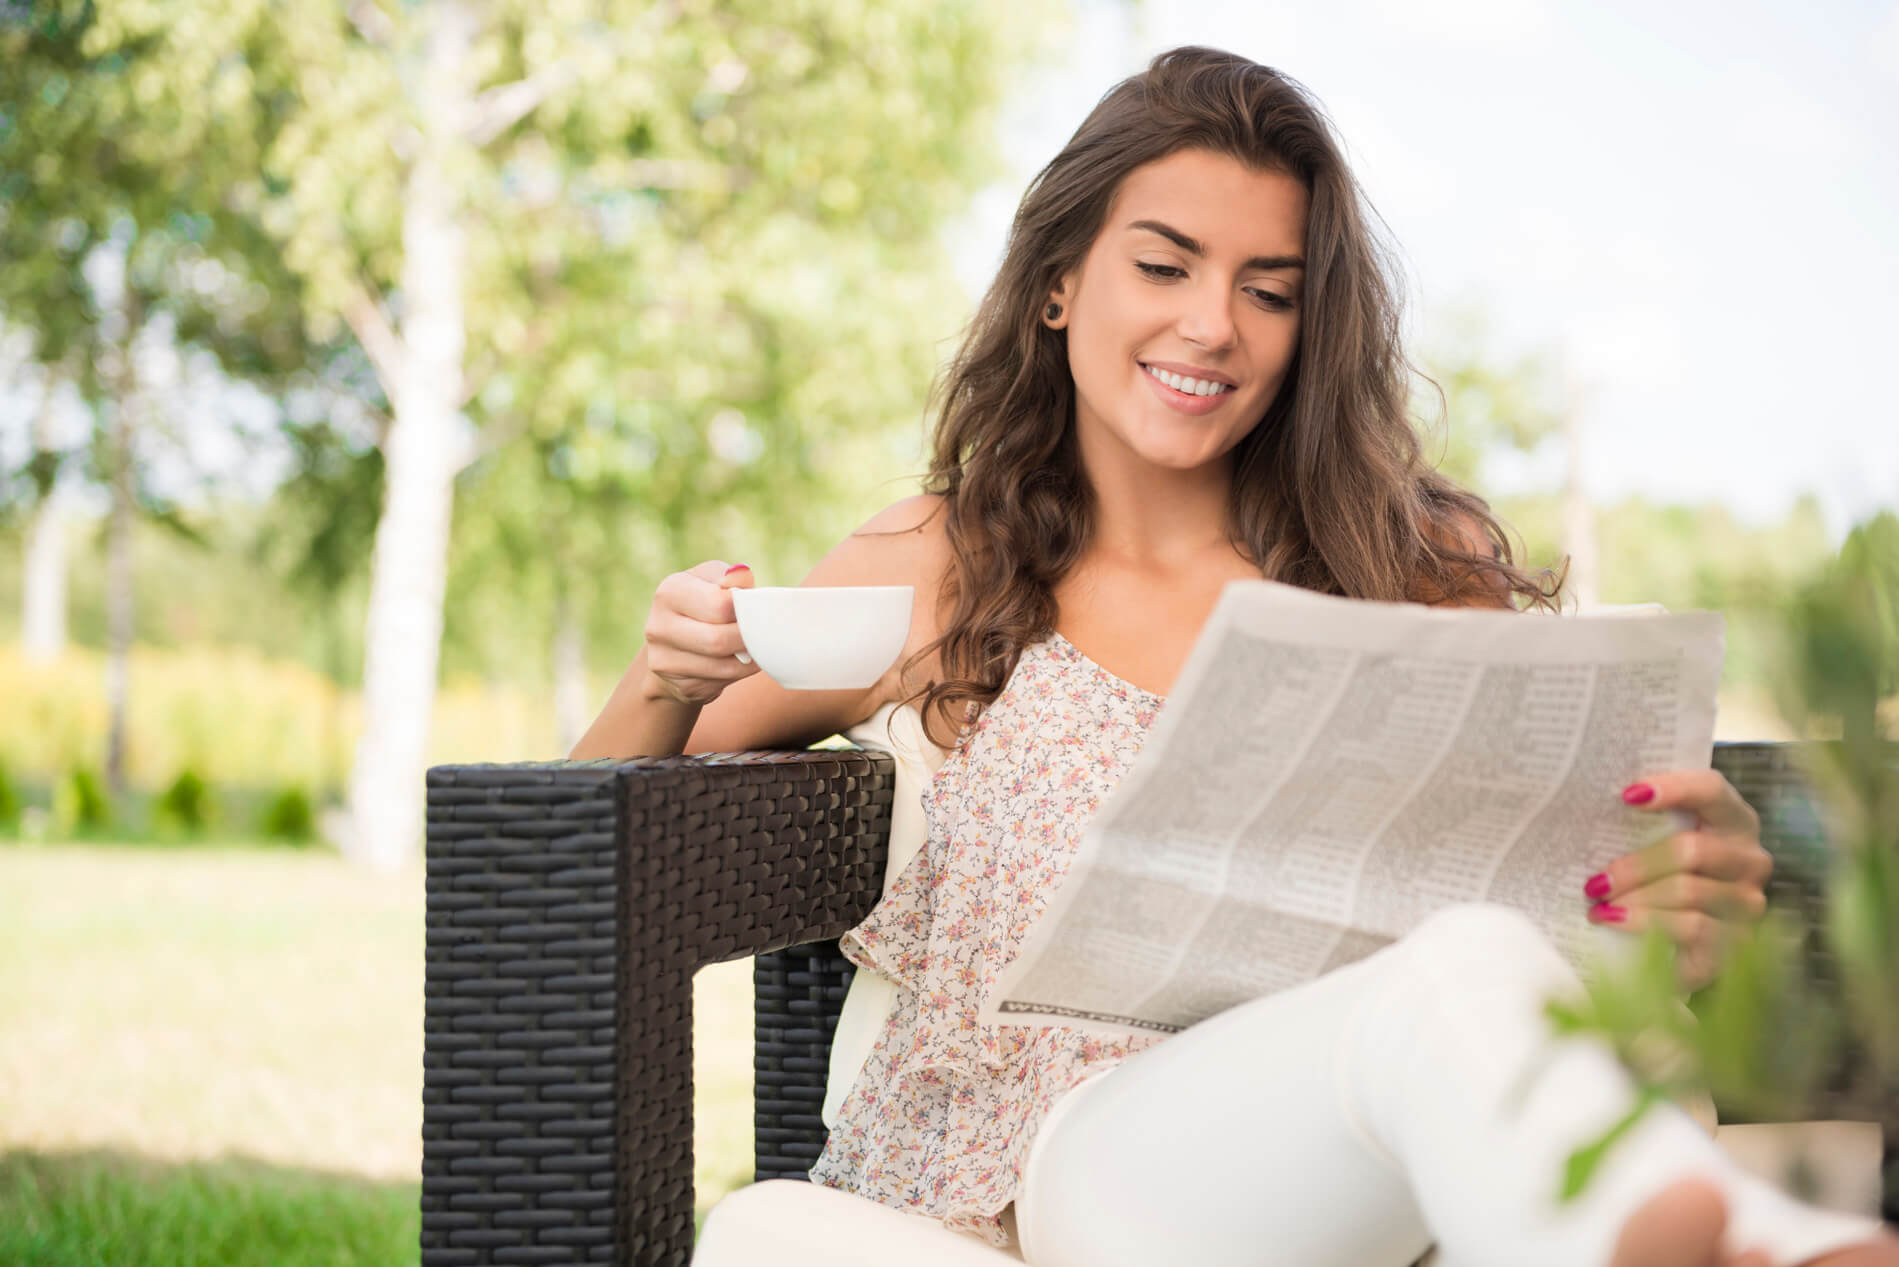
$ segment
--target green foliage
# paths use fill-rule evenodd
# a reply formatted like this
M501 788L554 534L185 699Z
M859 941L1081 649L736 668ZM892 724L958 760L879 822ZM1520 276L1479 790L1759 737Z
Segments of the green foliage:
M1836 991L1814 978L1802 949L1807 931L1774 914L1741 932L1728 951L1717 980L1695 998L1697 1021L1678 1005L1672 957L1660 935L1651 936L1633 968L1592 981L1587 1000L1556 1000L1548 1011L1559 1034L1595 1034L1611 1044L1643 1088L1640 1104L1571 1157L1567 1197L1580 1189L1612 1145L1656 1098L1703 1085L1719 1100L1766 1121L1799 1117L1817 1089L1833 1076L1848 1045L1859 1050L1854 1091L1868 1103L1891 1102L1899 1090L1899 874L1899 748L1880 703L1899 688L1899 517L1887 513L1855 529L1832 562L1783 601L1778 684L1787 718L1799 731L1831 731L1839 740L1801 749L1812 761L1806 777L1822 805L1831 862L1825 896L1824 936L1841 985Z
M299 785L292 785L282 789L269 800L257 818L257 831L265 838L299 844L308 843L315 839L316 827L313 806L305 789Z
M21 800L4 759L0 761L0 830L12 831L19 827L22 808Z
M1485 462L1503 453L1531 454L1556 437L1560 421L1557 378L1547 356L1532 353L1505 364L1493 353L1488 322L1479 310L1467 308L1450 313L1422 362L1428 381L1416 384L1413 412L1421 421L1426 453L1440 470L1467 487L1482 491Z
M68 835L94 833L108 829L113 823L112 809L99 773L91 766L77 766L70 770L55 786L53 801L53 820L59 830Z
M476 6L467 74L482 113L526 92L527 112L458 141L432 175L466 231L464 408L484 456L457 488L443 668L537 677L556 624L577 623L615 671L632 655L647 594L664 573L718 553L747 557L767 576L796 580L828 543L903 490L889 483L918 467L917 417L936 359L966 313L937 234L995 167L992 123L1003 86L1057 35L1062 0L742 0L711 7L608 0L573 7L507 0ZM356 598L381 502L379 445L393 393L364 350L404 310L404 208L413 201L426 49L451 6L200 0L168 6L70 6L60 21L0 34L0 108L15 120L0 171L35 173L0 190L6 269L0 305L36 329L70 329L83 355L58 371L77 380L92 374L99 316L79 266L100 241L129 242L144 308L170 310L180 334L281 398L291 389L348 404L364 423L353 435L326 426L327 408L285 423L299 460L258 551L319 608L317 620L284 623L322 641L326 671L353 674L358 637L336 601ZM198 277L224 278L214 294L198 293ZM51 365L63 343L50 339L38 352Z
M153 807L154 825L163 830L198 834L209 827L215 816L215 805L208 785L194 769L188 767L182 770L156 801Z
M375 1267L416 1261L420 1214L416 1183L381 1183L239 1163L166 1164L100 1156L68 1158L16 1153L0 1157L0 1262L34 1264L38 1267L87 1267L108 1261L115 1267L228 1267L237 1263L284 1267Z
M1833 566L1798 595L1789 612L1790 643L1800 651L1784 681L1785 708L1811 725L1819 720L1836 729L1841 741L1826 746L1814 775L1835 808L1842 845L1831 880L1835 899L1828 904L1827 936L1840 964L1850 1029L1867 1044L1872 1063L1892 1093L1899 1096L1899 930L1899 745L1899 717L1880 710L1899 688L1899 516L1887 511L1851 532Z
M1601 602L1610 603L1660 602L1672 610L1704 609L1723 612L1727 619L1727 647L1722 684L1768 690L1789 653L1784 645L1787 597L1827 562L1832 553L1823 516L1816 500L1803 497L1780 520L1756 525L1743 522L1721 505L1658 504L1638 496L1596 508ZM1524 540L1528 558L1537 565L1555 562L1561 555L1561 507L1555 494L1500 498L1497 509Z

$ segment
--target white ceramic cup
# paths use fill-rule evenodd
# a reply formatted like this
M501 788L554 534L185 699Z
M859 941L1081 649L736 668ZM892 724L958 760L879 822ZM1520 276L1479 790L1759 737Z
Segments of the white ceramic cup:
M806 690L859 689L873 686L901 654L909 633L914 596L913 586L813 587L740 587L729 590L746 650L762 670L784 688Z

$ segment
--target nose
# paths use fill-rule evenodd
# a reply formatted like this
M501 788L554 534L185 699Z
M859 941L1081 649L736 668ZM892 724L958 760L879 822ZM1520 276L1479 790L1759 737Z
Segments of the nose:
M1184 306L1179 317L1177 329L1182 338L1202 348L1213 350L1226 349L1236 340L1237 332L1231 309L1232 296L1229 288L1208 283L1184 287Z

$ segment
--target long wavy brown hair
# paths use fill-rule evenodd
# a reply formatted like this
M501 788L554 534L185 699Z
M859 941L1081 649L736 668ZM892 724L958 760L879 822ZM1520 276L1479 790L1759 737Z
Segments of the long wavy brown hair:
M1002 264L935 391L938 415L925 491L942 496L951 555L941 600L950 609L941 636L908 663L940 650L945 677L918 690L927 733L960 732L1001 692L1023 648L1050 634L1056 614L1054 587L1083 556L1095 526L1095 495L1080 460L1065 336L1039 319L1056 280L1079 265L1103 226L1111 201L1130 171L1183 149L1200 148L1298 178L1309 192L1302 330L1293 365L1260 421L1233 450L1227 537L1268 578L1326 593L1369 599L1554 606L1562 577L1517 566L1509 537L1484 501L1425 466L1406 403L1414 369L1401 350L1398 272L1319 105L1288 76L1234 54L1200 47L1171 49L1108 92L1057 156L1032 181L1013 220Z

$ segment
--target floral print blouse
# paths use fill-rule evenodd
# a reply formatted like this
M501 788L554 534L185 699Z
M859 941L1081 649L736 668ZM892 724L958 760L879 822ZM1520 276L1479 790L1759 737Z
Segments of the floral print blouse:
M1164 699L1107 673L1056 632L1024 648L1004 688L933 776L923 795L927 841L866 920L840 938L846 958L891 977L900 987L880 1037L846 1098L810 1179L910 1212L929 1215L1002 1249L1010 1243L1000 1213L1014 1199L1036 1130L1057 1098L1077 1083L1168 1037L1165 1033L1112 1039L1064 1026L978 1025L975 1013L1066 875L1085 823L1136 758Z

